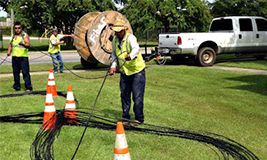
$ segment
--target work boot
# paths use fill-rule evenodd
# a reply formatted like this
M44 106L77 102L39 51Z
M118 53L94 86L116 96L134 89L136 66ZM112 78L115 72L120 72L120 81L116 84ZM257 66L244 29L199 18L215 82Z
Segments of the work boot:
M19 87L14 87L12 88L16 91L20 91L22 89Z
M136 127L144 123L138 120L133 120L130 124L132 125L130 126Z
M130 126L130 120L128 119L123 118L122 120L121 120L124 126Z

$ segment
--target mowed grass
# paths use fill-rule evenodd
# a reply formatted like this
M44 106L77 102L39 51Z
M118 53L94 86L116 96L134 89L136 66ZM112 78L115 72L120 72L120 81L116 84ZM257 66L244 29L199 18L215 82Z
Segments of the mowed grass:
M231 139L241 144L251 151L261 159L267 159L267 107L267 76L223 71L208 68L189 66L161 66L149 65L146 71L147 80L144 111L145 113L145 123L169 127L197 132L208 132L221 135ZM170 160L185 159L185 160L192 159L197 160L218 159L219 151L215 152L216 148L196 141L180 138L166 137L134 132L126 130L126 135L129 148L132 159L145 160L157 160L166 159ZM0 159L19 159L26 160L30 159L30 148L41 124L10 123L1 123L0 130L0 145L1 149ZM107 159L112 159L115 140L115 131L104 130L95 128L88 128L76 158L81 160L86 159L102 160ZM58 91L66 91L69 84L73 86L74 93L79 102L78 109L86 110L92 106L103 79L90 80L86 79L81 79L69 73L55 75L56 83ZM97 113L103 115L107 118L119 119L121 115L121 111L119 87L119 74L112 77L108 77L96 106ZM12 115L43 111L45 96L34 95L0 99L0 116ZM54 152L56 160L63 160L70 159L76 148L84 127L72 126L63 126L59 135L54 142ZM13 77L2 77L0 83L0 95L16 93L12 90ZM47 81L48 75L33 75L32 80L34 90L45 90ZM107 71L103 68L96 70L88 70L78 74L85 77L97 77L105 74ZM65 99L58 96L55 100L56 109L63 109L65 104ZM133 112L131 108L131 116Z
M238 67L243 68L254 69L267 70L267 54L265 58L266 59L260 60L256 60L256 58L252 55L254 54L249 55L245 55L238 57L232 54L222 54L224 55L219 55L217 58L217 60L215 65L221 66L232 67Z
M53 66L52 61L51 63L43 64L30 64L30 71L33 72L38 72L49 71L49 68L53 68ZM65 70L69 69L73 70L72 69L78 70L81 69L83 69L80 63L81 62L66 62L65 64L64 62ZM12 70L12 66L10 61L10 65L1 65L0 68L0 75L2 74L6 74L14 72ZM98 65L102 67L104 66Z
M49 41L48 39L41 38L39 39L32 39L30 40L31 46L30 51L35 51L42 50L46 51L48 49ZM0 52L7 52L7 49L10 42L10 40L3 40L3 49L1 48ZM2 47L1 45L0 47Z

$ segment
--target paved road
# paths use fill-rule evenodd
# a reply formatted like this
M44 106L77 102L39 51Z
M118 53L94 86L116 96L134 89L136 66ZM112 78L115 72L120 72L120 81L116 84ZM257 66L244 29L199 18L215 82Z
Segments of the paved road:
M51 59L48 55L47 51L40 51L36 52L30 52L29 60L30 64L41 64L52 63L51 60ZM62 57L64 62L78 62L80 61L80 57L76 50L72 50L70 51L62 51ZM11 57L10 55L2 65L11 65ZM0 63L6 58L6 54L5 53L1 53L0 56Z
M35 52L30 52L29 60L30 64L41 64L52 63L47 51L37 51ZM65 62L80 62L80 57L76 50L67 50L65 51L61 51L63 60ZM11 65L11 56L10 56L8 57L7 57L6 61L4 61L2 65ZM6 57L6 53L0 53L0 64ZM151 53L151 48L148 48L147 52ZM141 48L141 52L144 53L144 48Z
M41 64L52 63L51 60L51 58L46 54L49 54L45 51L41 51L37 52L30 52L30 64ZM214 69L218 69L235 72L240 72L254 74L263 75L267 75L267 71L263 70L252 69L248 69L233 67L227 67L217 66L209 67L209 68ZM80 62L80 57L76 50L69 50L67 51L62 51L62 55L64 62ZM0 53L0 63L4 62L3 63L2 65L11 65L11 56L7 57L6 61L2 61L6 58L6 54L4 53ZM5 74L1 74L1 78L3 76L11 76L11 74L9 75L10 74L3 75ZM144 52L144 50L142 47L141 52ZM39 73L35 73L38 74L42 74L41 72ZM150 52L150 50L147 51ZM46 75L46 72L45 73Z

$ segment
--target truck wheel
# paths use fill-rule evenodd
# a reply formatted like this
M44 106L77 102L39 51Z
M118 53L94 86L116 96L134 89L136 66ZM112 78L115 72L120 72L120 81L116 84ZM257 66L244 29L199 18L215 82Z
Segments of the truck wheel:
M88 69L97 67L97 64L99 63L93 62L95 63L91 63L85 60L81 57L80 61L83 68Z
M216 58L216 54L214 50L215 49L213 49L209 47L205 47L201 48L198 52L198 53L196 57L196 62L201 66L212 66L215 62Z

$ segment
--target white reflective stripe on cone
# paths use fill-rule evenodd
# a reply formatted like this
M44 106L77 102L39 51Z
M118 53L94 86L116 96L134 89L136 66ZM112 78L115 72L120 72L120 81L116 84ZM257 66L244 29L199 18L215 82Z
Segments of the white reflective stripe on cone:
M67 92L67 98L65 99L70 100L74 100L73 92Z
M65 109L75 109L75 107L76 109L75 104L66 104L65 107Z
M114 156L114 160L131 160L130 154L128 153L126 154L115 154Z
M54 105L52 106L45 106L45 108L44 112L55 112L56 110L55 111L55 106Z
M54 79L54 74L53 73L49 73L49 75L48 79Z
M48 103L54 102L53 99L53 98L52 94L48 94L47 93L45 102Z
M52 81L48 81L48 85L52 86L55 85L55 81L54 80Z
M128 147L125 134L118 134L116 135L115 148L117 149L121 149L128 148Z

